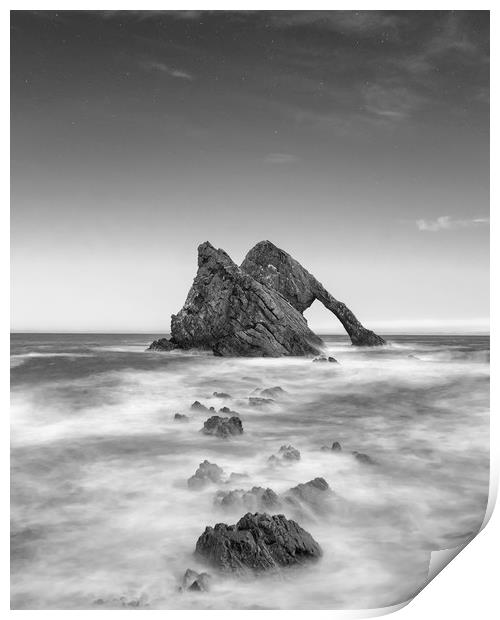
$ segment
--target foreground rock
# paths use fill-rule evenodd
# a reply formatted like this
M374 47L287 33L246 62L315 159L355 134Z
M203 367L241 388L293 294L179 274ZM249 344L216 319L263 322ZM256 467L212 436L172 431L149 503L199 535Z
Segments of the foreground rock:
M294 521L286 519L283 515L270 515L263 513L248 513L234 525L218 524L213 527L207 527L196 543L196 553L210 564L222 571L240 573L251 571L259 572L296 565L303 565L322 556L321 548L311 535Z
M232 436L243 434L243 427L240 418L236 416L228 417L221 417L216 415L211 417L205 421L202 431L204 434L217 436L218 437L225 438Z
M189 478L187 482L189 488L195 490L201 489L213 483L217 484L223 482L224 473L223 469L217 465L204 460L199 466L194 475Z
M182 591L207 592L210 588L210 583L211 577L208 573L204 572L200 573L188 568L185 573L183 577L182 583L180 589Z
M221 508L236 509L249 512L275 512L281 505L278 495L271 488L254 487L246 491L242 489L238 489L229 491L218 491L214 499L214 504Z
M216 355L256 356L319 355L325 344L309 327L302 313L317 299L337 316L355 345L371 346L385 344L384 340L362 326L347 306L337 300L291 256L268 241L257 244L248 254L239 268L222 249L217 250L208 241L198 247L198 271L181 312L171 318L171 338L157 340L149 348L153 350L189 349L194 348L209 349Z

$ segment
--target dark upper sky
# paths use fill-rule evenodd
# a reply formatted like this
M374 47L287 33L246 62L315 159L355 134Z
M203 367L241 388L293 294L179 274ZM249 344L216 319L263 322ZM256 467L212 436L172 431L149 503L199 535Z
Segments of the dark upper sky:
M309 12L17 12L12 13L12 220L13 328L18 329L98 329L166 331L170 315L181 307L196 268L196 245L206 239L228 251L238 263L254 242L267 238L289 251L367 322L380 329L455 326L462 329L481 327L488 315L489 12L432 11L414 12L313 11ZM335 328L335 321L314 307L309 316L313 327Z

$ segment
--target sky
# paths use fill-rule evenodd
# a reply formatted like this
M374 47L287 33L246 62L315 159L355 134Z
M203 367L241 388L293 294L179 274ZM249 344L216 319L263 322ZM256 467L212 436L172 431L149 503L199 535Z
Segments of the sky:
M294 256L337 298L345 302L365 325L383 333L427 331L470 332L488 330L489 300L489 13L485 11L261 11L257 12L145 11L56 12L12 11L11 20L11 324L14 331L96 331L169 333L170 315L180 310L196 272L197 246L205 240L227 251L238 264L257 241L268 239ZM316 303L306 313L310 326L320 332L342 332L337 319Z

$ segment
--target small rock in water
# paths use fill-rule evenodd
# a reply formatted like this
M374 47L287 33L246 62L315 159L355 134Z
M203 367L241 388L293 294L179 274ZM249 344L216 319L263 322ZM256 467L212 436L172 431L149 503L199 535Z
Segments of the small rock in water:
M228 394L223 392L213 392L213 396L218 398L225 399L229 399L233 398Z
M263 397L273 399L278 398L283 395L287 393L284 389L279 386L274 386L276 387L267 388L259 391L261 397Z
M203 488L211 483L221 483L225 472L217 465L204 460L199 466L194 475L189 478L187 482L189 488L196 490Z
M317 513L323 512L326 507L326 500L333 497L333 492L325 479L321 477L318 477L305 483L300 484L290 489L285 493L284 498L286 502L299 511L299 514L303 515L302 507L305 506Z
M253 397L249 397L248 399L250 406L255 407L260 407L268 405L273 403L274 401L273 399L269 398Z
M229 491L218 491L215 496L214 503L222 508L227 508L242 509L249 512L269 511L273 511L279 508L280 502L277 494L271 488L254 487L250 490L237 489Z
M369 456L367 454L356 452L358 451L353 451L352 453L359 462L366 464L375 464L374 460Z
M342 450L341 444L338 442L336 441L332 443L331 450L335 452L338 452Z
M210 589L210 585L211 575L205 572L199 573L193 570L188 568L185 573L183 577L182 584L180 588L181 591L190 590L188 591L206 592Z
M319 356L321 357L317 357L312 360L314 362L321 362L340 363L333 357Z
M236 416L228 417L213 416L205 421L202 431L204 434L213 435L223 438L226 438L232 435L238 435L243 433L243 427L240 418Z
M291 461L300 460L300 452L291 445L282 445L279 450L278 455L273 455L267 460L270 462L276 464L283 461Z
M201 411L208 411L209 409L204 405L198 401L194 401L196 402L193 402L190 408L192 409L190 410Z
M189 420L188 416L179 413L175 413L173 417L175 421L186 422Z
M177 348L175 344L169 340L165 338L160 338L160 339L153 341L147 350L154 351L169 351Z
M311 535L294 521L286 519L284 515L253 514L247 513L234 525L218 524L213 527L207 527L196 543L196 553L212 565L225 572L245 573L250 570L258 572L296 565L300 565L319 558L322 554L321 548Z
M219 413L224 413L239 416L239 413L230 409L229 407L225 406L219 409Z

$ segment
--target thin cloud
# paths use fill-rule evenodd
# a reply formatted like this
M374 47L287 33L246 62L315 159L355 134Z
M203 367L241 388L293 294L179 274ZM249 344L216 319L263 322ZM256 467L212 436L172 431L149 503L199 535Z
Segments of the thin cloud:
M264 161L270 164L283 165L290 164L294 163L298 161L298 157L292 154L288 153L269 153L264 157Z
M194 76L190 73L186 71L167 65L164 63L156 61L142 61L141 64L142 68L149 72L153 72L155 71L163 73L171 77L185 80L190 81L194 81Z
M441 216L434 220L430 220L420 219L416 221L416 225L419 231L428 232L436 232L444 230L449 230L469 228L485 225L489 224L489 218L459 219L454 219L449 216Z

